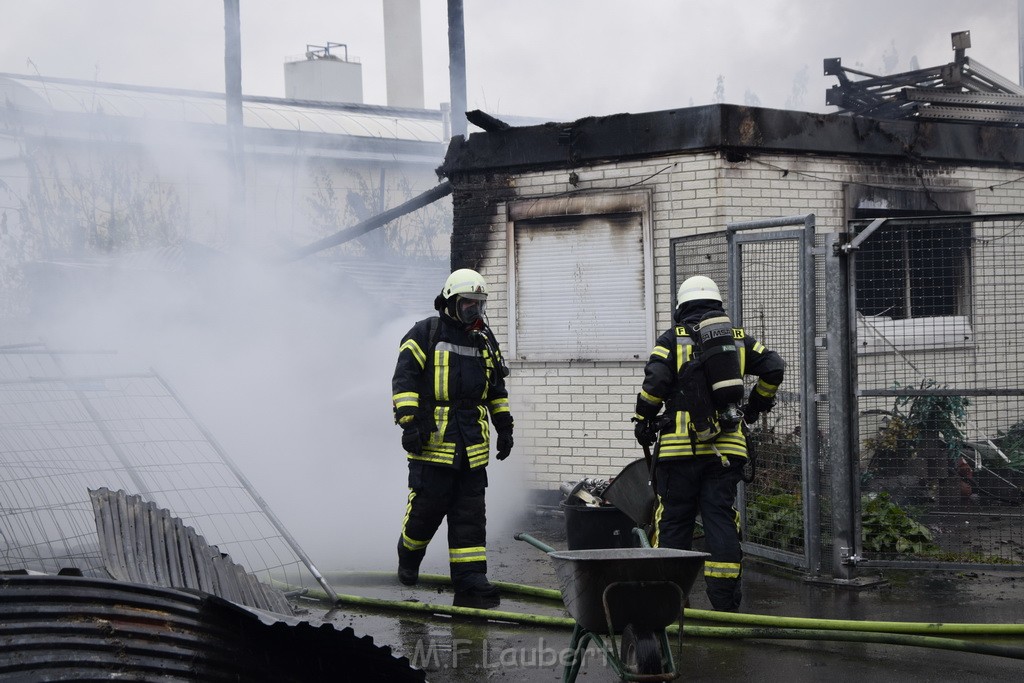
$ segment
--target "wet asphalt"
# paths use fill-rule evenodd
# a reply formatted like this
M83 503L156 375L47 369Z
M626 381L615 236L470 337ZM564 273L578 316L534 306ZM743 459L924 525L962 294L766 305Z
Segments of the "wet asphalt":
M977 681L1019 681L1024 679L1024 661L1016 658L898 644L762 638L724 639L686 635L669 639L680 680L697 681ZM809 617L844 620L943 623L1024 624L1024 572L885 571L867 588L823 584L747 559L744 564L744 613L788 617ZM423 613L344 606L326 613L313 603L307 618L328 620L337 628L351 626L357 634L371 635L377 645L389 645L395 654L409 658L434 683L480 681L562 681L572 629ZM542 551L512 538L514 530L526 532L557 549L566 549L564 518L530 509L510 524L513 531L491 532L488 547L491 580L558 589L552 561ZM325 571L338 593L451 606L452 597L448 586L424 585L408 588L386 575L346 583L345 576ZM563 617L568 616L561 605L546 599L505 596L499 610ZM593 643L587 650L577 681L620 681ZM954 636L959 639L1024 648L1024 637ZM700 577L689 594L692 608L710 609ZM688 619L686 625L722 625Z

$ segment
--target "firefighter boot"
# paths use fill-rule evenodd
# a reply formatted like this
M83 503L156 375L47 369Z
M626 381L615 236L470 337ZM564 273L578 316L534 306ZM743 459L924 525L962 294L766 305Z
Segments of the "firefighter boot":
M397 573L398 579L403 585L410 586L416 585L418 581L419 571L419 567L426 550L412 551L406 549L400 537L398 544L398 555L399 561Z
M466 607L480 609L491 609L500 605L500 592L497 586L491 584L483 573L473 573L462 576L455 584L455 590L453 605L457 607Z

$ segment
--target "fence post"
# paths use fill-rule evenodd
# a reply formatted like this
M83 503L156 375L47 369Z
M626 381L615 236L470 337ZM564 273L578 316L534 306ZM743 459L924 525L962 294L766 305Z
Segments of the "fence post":
M842 248L848 237L848 233L831 233L826 240L825 273L826 332L829 386L828 475L831 485L832 511L832 576L834 581L847 581L855 578L860 543L859 524L859 501L855 500L855 477L859 468L856 458L856 411L857 403L853 394L855 390L855 356L853 345L854 314L850 307L851 269L851 256Z

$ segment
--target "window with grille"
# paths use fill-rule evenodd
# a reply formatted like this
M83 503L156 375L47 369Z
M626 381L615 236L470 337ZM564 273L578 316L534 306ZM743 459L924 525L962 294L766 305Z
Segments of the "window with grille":
M970 322L971 282L971 251L972 237L970 224L948 217L907 220L895 219L886 221L862 243L856 254L856 297L861 351L901 349L946 348L974 343ZM881 216L871 216L870 212L858 211L858 219L891 216L890 210Z
M653 327L649 195L645 192L553 198L517 202L508 207L512 236L510 243L510 347L513 357L523 360L629 360L646 358L653 340Z

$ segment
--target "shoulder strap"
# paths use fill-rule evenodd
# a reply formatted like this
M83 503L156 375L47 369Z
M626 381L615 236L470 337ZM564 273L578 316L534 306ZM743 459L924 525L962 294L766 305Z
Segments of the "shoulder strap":
M440 318L435 316L429 319L428 328L428 339L427 348L423 349L426 356L426 360L424 370L429 377L432 373L433 365L434 352L439 340L440 334Z
M429 337L428 335L429 343L427 353L432 355L432 353L438 342L440 334L440 317L432 317L429 321Z

